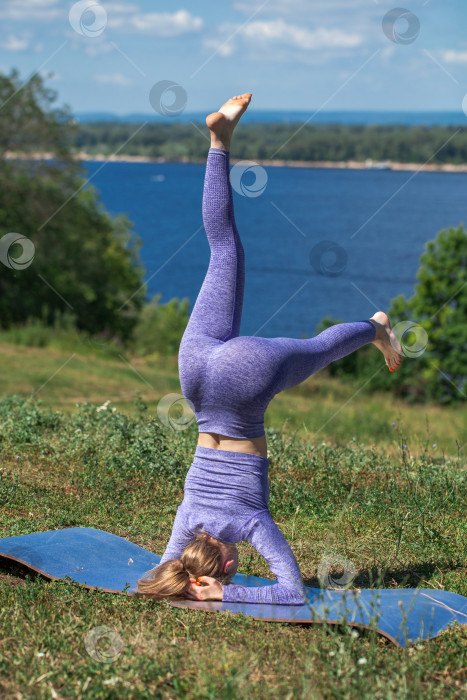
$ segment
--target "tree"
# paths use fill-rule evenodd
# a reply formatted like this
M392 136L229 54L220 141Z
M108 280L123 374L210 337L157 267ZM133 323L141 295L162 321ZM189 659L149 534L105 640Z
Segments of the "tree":
M26 81L21 82L18 71L14 68L8 76L0 74L0 159L3 168L6 164L4 158L8 152L30 153L39 151L53 154L55 163L43 159L20 161L15 161L15 171L23 167L29 174L40 172L55 173L57 168L64 174L77 175L81 169L81 165L72 159L71 146L76 137L77 126L67 105L54 109L53 104L57 98L57 93L44 85L43 77L36 73ZM48 77L54 75L49 72Z
M414 401L436 400L442 404L467 399L467 233L461 223L457 228L452 227L440 231L435 239L426 243L420 262L413 296L407 300L404 295L399 295L392 300L388 313L392 326L404 350L403 362L395 373L388 372L382 355L372 347L366 346L359 351L330 364L327 370L331 376L345 376L357 378L364 390L369 391L376 389L389 390L401 397ZM317 328L317 332L341 321L324 317Z
M57 312L73 311L78 328L93 333L108 332L125 340L130 337L145 296L144 271L139 259L140 240L131 231L132 223L123 215L111 218L99 201L97 191L86 184L81 165L73 159L70 149L74 124L67 109L51 109L57 94L44 87L42 76L36 75L24 83L20 82L16 70L9 76L0 76L0 98L3 106L0 110L0 155L9 151L45 151L53 154L53 159L3 159L0 164L0 324L4 327L40 316L48 325L53 323ZM26 238L10 244L7 233L16 233ZM30 259L24 263L25 247L29 247Z
M444 402L467 399L467 234L462 223L456 228L452 227L440 231L434 240L428 242L420 259L420 267L417 273L418 282L413 296L407 301L401 296L393 300L391 311L396 317L404 320L410 316L413 321L426 331L427 341L426 350L422 352L424 338L423 333L414 328L414 342L407 341L407 353L412 354L411 345L415 345L414 350L421 353L416 358L419 363L418 372L424 379L427 397Z

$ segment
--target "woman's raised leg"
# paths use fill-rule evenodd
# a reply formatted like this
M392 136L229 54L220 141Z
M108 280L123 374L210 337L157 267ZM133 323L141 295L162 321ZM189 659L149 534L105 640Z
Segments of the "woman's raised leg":
M223 341L239 336L244 290L245 270L244 251L235 222L230 174L230 137L240 117L246 109L251 99L251 92L228 100L218 111L208 116L206 121L211 133L211 145L207 158L202 207L203 221L211 252L209 267L191 314L185 333L191 339L202 336Z
M275 360L281 368L275 393L297 385L319 370L327 366L331 363L348 355L366 344L373 343L384 355L387 367L392 371L396 370L402 359L402 348L393 332L387 315L379 310L371 319L333 325L312 338L306 339L299 339L279 338L271 339L274 349Z

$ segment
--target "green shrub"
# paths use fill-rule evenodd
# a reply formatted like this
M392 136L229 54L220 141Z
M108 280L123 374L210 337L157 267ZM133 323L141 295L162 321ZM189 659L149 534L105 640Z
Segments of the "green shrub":
M131 345L135 353L141 356L149 356L156 354L154 359L157 359L157 354L166 355L177 355L182 337L189 319L188 312L189 299L185 298L180 302L176 297L165 304L158 304L162 294L157 294L141 310L133 333Z

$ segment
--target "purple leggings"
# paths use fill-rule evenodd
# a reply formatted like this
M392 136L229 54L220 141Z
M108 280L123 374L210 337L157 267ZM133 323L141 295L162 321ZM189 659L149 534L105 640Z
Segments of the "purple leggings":
M254 336L239 336L244 291L245 271L244 251L235 222L229 165L229 150L210 148L208 152L203 197L203 219L211 253L209 266L180 345L178 360L181 387L186 400L191 403L200 432L213 432L231 437L252 438L264 435L264 414L272 398L281 391L299 384L319 370L374 340L376 332L375 326L368 320L337 324L310 339L278 338L265 338Z

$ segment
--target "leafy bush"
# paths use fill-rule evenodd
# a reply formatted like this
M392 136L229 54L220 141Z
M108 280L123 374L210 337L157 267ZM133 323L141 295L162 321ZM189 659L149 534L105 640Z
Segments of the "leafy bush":
M187 297L180 301L175 297L164 305L158 304L162 294L156 294L152 300L141 309L132 337L132 346L135 353L141 356L159 355L173 355L178 353L181 340L189 319L188 312L189 301Z

